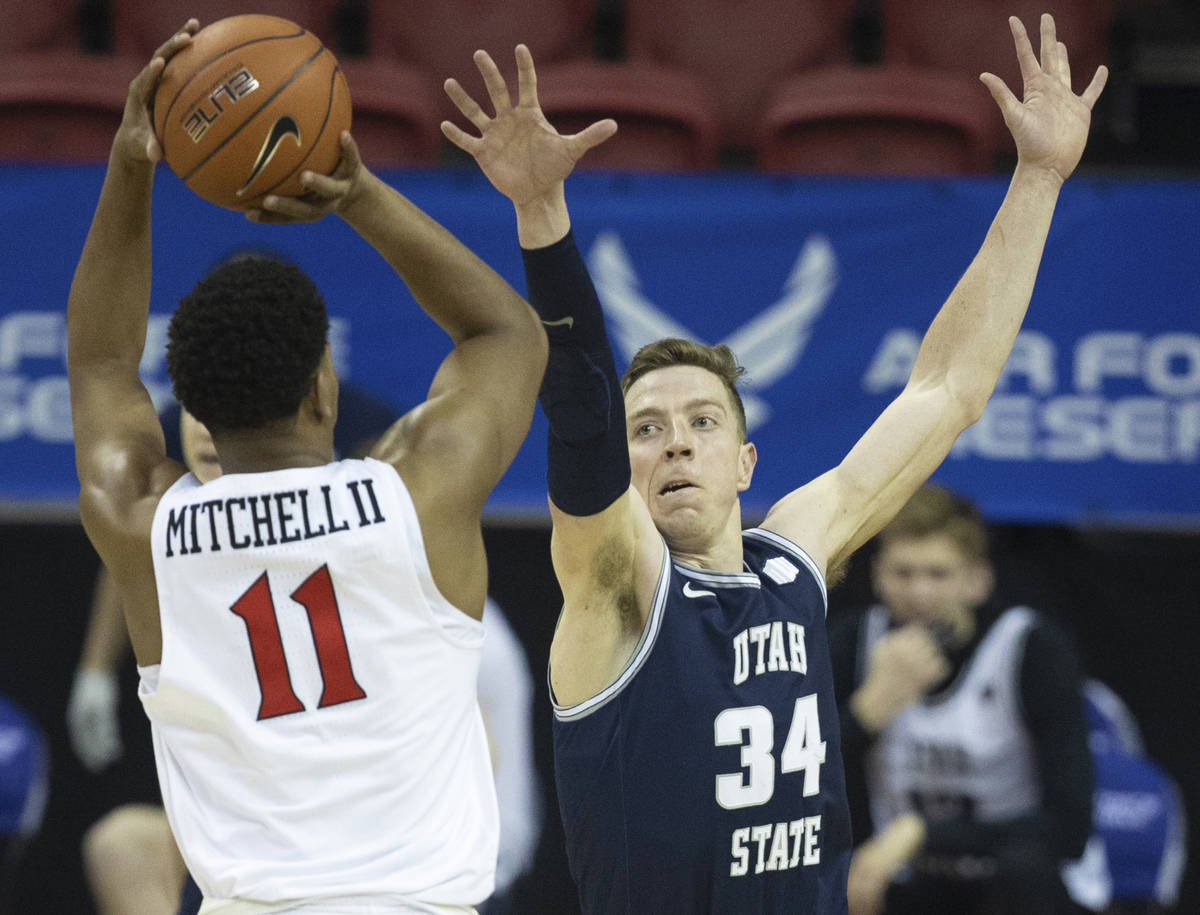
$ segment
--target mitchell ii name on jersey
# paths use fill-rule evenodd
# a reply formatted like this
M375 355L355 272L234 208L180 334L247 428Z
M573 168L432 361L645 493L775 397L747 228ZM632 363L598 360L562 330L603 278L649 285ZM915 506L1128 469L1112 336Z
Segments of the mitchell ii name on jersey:
M326 536L385 521L370 478L346 482L345 488L352 498L354 513L344 512L340 507L348 504L335 496L330 485L323 485L315 492L305 488L203 501L169 510L165 531L165 557L284 544Z

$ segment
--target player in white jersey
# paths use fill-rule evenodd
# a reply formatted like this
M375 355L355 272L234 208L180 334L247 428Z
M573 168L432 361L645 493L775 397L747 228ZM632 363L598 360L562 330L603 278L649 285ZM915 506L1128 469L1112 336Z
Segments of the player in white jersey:
M72 285L68 308L68 363L82 519L90 538L118 584L149 714L164 801L186 862L206 895L205 912L465 911L492 891L497 818L485 737L474 696L487 580L480 519L484 502L515 454L527 429L545 360L545 337L534 314L503 280L424 214L362 167L353 139L343 134L343 158L333 176L304 175L304 198L268 198L251 218L264 222L310 221L335 212L392 264L427 314L448 333L454 345L439 369L425 402L396 422L366 460L332 461L338 384L330 357L324 303L299 268L264 258L235 262L213 272L179 303L169 329L168 366L179 402L211 430L224 476L205 485L165 454L161 427L137 370L145 339L150 283L150 199L158 148L147 107L166 59L188 44L199 25L194 19L164 45L133 82L95 215Z
M1062 865L1084 856L1073 871L1082 877L1103 858L1101 847L1085 856L1091 825L1092 769L1083 710L1079 659L1066 633L1029 607L1002 608L989 602L993 581L983 522L971 504L936 486L924 486L882 531L871 571L880 603L831 626L830 647L839 702L853 824L858 845L849 876L851 915L870 915L883 910L900 915L938 910L971 915L1036 914L1074 911L1063 886Z

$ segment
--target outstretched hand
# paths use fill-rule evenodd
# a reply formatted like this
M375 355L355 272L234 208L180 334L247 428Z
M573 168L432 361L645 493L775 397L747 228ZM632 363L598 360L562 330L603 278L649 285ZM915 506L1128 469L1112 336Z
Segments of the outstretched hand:
M1065 180L1078 164L1087 140L1091 111L1107 80L1109 70L1101 65L1081 95L1072 93L1071 75L1066 46L1056 38L1054 19L1048 14L1043 14L1040 23L1040 60L1034 53L1024 26L1018 18L1010 16L1009 23L1013 35L1023 83L1023 100L1019 101L1000 78L988 72L979 76L993 96L1016 143L1019 163L1047 169Z
M191 42L193 36L199 29L199 22L194 18L188 20L182 28L157 49L149 62L131 82L126 100L121 124L114 140L114 152L125 157L130 161L156 163L162 158L162 149L154 132L150 109L150 104L167 61Z
M495 114L491 118L454 78L445 81L445 91L461 112L481 134L475 137L448 121L441 122L442 133L455 145L473 156L492 184L519 207L555 194L583 154L613 135L617 128L615 120L605 119L594 123L581 132L570 135L559 134L545 118L538 101L534 63L528 48L521 43L515 51L518 74L518 100L514 107L504 78L489 54L481 50L475 52L474 60L484 80Z

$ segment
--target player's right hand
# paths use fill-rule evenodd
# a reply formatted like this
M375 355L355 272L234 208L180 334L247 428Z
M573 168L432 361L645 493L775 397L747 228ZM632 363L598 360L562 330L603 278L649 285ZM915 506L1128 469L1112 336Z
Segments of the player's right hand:
M363 163L357 145L349 131L343 131L339 138L342 153L337 166L331 175L322 175L312 171L304 171L301 176L301 184L306 192L297 198L269 195L264 199L262 208L247 211L247 218L255 222L277 224L292 224L318 221L331 213L344 211L362 196L372 176Z
M162 158L162 150L154 131L149 106L167 60L191 42L192 37L199 29L199 21L193 18L156 50L150 61L131 82L125 105L121 124L114 140L114 153L125 156L129 161L155 163Z
M519 207L555 194L584 153L611 137L618 128L613 119L599 120L573 136L559 134L544 116L538 98L534 64L527 46L520 44L515 52L518 75L518 102L513 106L506 82L492 58L483 50L476 51L474 61L483 79L495 114L491 118L454 78L446 80L444 90L461 112L480 133L474 137L448 120L441 123L442 132L451 142L474 157L483 172L497 189Z
M68 703L67 714L68 733L72 748L86 768L93 773L99 772L113 763L123 755L123 747L120 737L118 707L118 689L115 675L94 670L80 669L76 674Z

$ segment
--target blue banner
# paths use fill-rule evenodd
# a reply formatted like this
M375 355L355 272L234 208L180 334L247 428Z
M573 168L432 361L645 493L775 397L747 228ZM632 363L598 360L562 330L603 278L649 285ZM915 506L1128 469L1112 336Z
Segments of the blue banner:
M747 518L761 516L776 498L836 464L904 383L925 327L973 257L1005 192L1004 179L947 180L776 178L755 175L653 176L591 174L573 177L568 188L576 234L601 294L621 369L640 344L668 334L730 344L747 368L746 395L750 432L761 458L743 504ZM1027 320L986 416L963 436L935 478L975 498L996 521L1200 524L1200 231L1200 182L1076 178L1062 194ZM7 511L69 510L77 498L64 363L66 298L103 175L101 167L3 167L0 171L4 263L0 297L0 505ZM201 202L164 168L155 190L154 281L143 377L160 404L171 398L163 360L165 325L174 304L218 259L244 246L269 247L299 262L323 290L332 317L335 358L342 374L404 407L420 400L450 342L418 309L387 265L336 218L314 226L263 227ZM392 172L384 176L523 290L511 208L474 169ZM543 421L539 416L520 455L488 504L493 517L545 518Z

